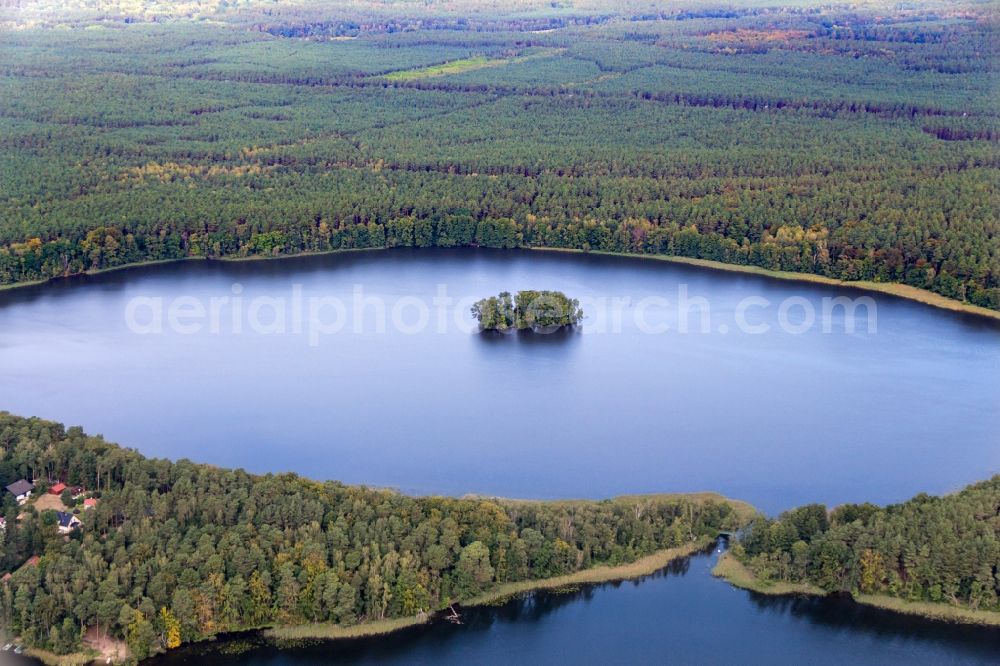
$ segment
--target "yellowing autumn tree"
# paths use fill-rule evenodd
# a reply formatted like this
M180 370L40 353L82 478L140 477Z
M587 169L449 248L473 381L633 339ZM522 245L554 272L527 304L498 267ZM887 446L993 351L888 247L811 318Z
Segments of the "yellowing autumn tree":
M176 617L171 610L165 607L161 607L160 612L160 624L162 625L161 640L165 648L170 649L178 647L181 643L181 631L180 624Z
M859 586L862 592L868 594L874 593L880 590L884 576L883 558L880 552L869 549L867 549L862 552L860 559L861 576L860 577Z

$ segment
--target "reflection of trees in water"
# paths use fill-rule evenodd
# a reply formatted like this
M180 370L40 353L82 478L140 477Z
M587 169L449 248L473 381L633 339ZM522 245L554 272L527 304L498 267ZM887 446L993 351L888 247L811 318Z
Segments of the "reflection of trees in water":
M563 344L580 339L580 329L577 327L564 327L550 331L533 331L527 330L517 331L516 336L519 343L524 344Z
M585 584L557 590L544 590L526 593L499 606L468 608L463 611L463 620L469 629L487 629L497 622L532 622L537 621L567 605L574 603L589 603L600 588L616 589L624 585L638 586L644 582L674 576L684 576L690 571L691 559L686 557L672 561L665 567L653 573L635 579L592 584Z
M258 646L247 653L236 655L225 647L230 641L222 640L212 645L192 646L152 660L153 666L175 666L210 663L220 666L316 666L332 663L354 663L405 662L407 654L437 654L455 641L477 640L498 625L518 623L525 625L541 621L572 603L592 603L600 589L639 585L646 581L688 575L694 559L704 565L703 555L671 562L668 566L640 579L583 585L569 589L526 593L497 606L460 609L464 624L457 625L441 620L386 635L338 641L316 641L279 649L268 641L253 635L234 636L235 641ZM882 640L937 644L950 651L959 659L970 657L987 663L1000 653L1000 629L945 624L862 606L845 597L818 597L774 596L746 593L751 605L738 610L743 614L757 612L785 617L814 626L852 633L862 640L867 636ZM696 568L698 578L708 575L707 570ZM553 635L552 641L565 636Z
M577 590L556 592L529 593L496 607L482 607L465 609L463 613L463 621L470 630L481 630L488 629L497 622L511 623L522 622L535 622L569 604L581 602L588 602L593 598L594 590L590 588L582 588Z
M575 603L589 603L601 588L618 588L624 585L638 586L646 581L687 574L691 565L691 557L671 561L666 567L646 576L631 580L581 585L563 589L528 592L496 606L461 608L462 625L458 625L439 619L427 625L419 625L385 635L332 641L315 640L279 647L254 632L223 638L211 644L190 645L153 658L148 662L153 666L178 666L190 664L212 663L218 666L241 666L257 664L309 666L329 663L334 659L339 663L366 660L395 660L418 644L443 644L450 640L473 633L485 633L497 623L529 623L538 621L566 606ZM237 654L228 646L240 643L251 650Z
M884 610L856 603L850 597L837 595L825 597L799 596L775 596L749 592L749 598L760 611L788 616L819 626L862 633L882 639L906 639L936 642L955 647L965 653L980 653L987 656L1000 654L1000 629L984 627L946 623Z
M486 344L495 344L499 343L529 345L551 345L555 346L567 344L580 340L582 330L578 327L565 327L548 332L524 330L502 331L490 330L480 331L475 334L477 339Z

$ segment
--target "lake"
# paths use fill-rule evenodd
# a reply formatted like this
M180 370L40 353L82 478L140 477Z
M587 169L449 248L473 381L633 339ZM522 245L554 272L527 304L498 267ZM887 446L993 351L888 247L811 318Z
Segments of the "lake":
M440 621L385 636L278 649L253 635L208 646L192 646L151 661L151 666L183 666L206 663L222 666L310 666L324 664L427 664L550 663L601 664L625 663L728 664L798 663L821 664L995 664L1000 650L1000 630L946 625L863 607L844 599L771 597L739 590L709 575L718 555L717 551L674 562L669 568L638 581L586 586L571 592L537 592L493 608L463 609L463 625Z
M465 249L353 253L262 262L194 262L137 268L0 293L0 408L79 425L152 456L180 457L259 472L296 471L312 477L398 488L411 493L484 494L533 498L604 497L624 493L715 490L753 503L771 514L804 502L900 501L920 491L947 492L1000 471L1000 328L988 322L885 296L646 260L524 251L496 252ZM625 662L730 663L997 663L1000 631L932 623L832 599L768 598L733 588L709 575L717 552L682 560L643 581L584 587L570 593L539 592L494 608L467 609L463 626L440 622L383 637L278 650L255 636L181 649L155 662L168 666L193 663L261 665L412 663ZM500 290L559 289L581 300L587 317L581 329L550 334L478 334L468 309L472 301Z
M804 502L901 501L920 491L949 492L1000 470L1000 328L989 322L882 295L644 260L575 254L461 249L364 252L253 262L199 261L126 270L0 293L0 409L76 424L151 456L182 458L262 472L294 471L316 478L392 487L411 493L480 494L530 498L603 497L626 493L715 490L748 501L772 514ZM579 330L553 334L478 334L468 309L473 299L524 288L561 290L582 301L587 319ZM824 305L834 298L851 299L854 313Z

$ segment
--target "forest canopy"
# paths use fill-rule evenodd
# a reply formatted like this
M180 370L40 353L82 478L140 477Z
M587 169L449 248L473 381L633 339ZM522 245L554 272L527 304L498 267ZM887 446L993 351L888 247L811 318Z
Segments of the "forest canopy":
M269 256L350 248L433 247L549 247L691 257L844 279L903 283L986 307L1000 309L999 117L995 99L996 13L977 2L868 3L854 7L811 2L747 3L726 10L711 2L666 3L509 0L472 13L467 0L383 3L370 9L352 2L74 2L17 3L0 9L0 284L25 282L153 260Z
M867 504L847 504L830 511L823 505L807 505L787 512L773 520L760 517L752 524L733 551L761 581L808 582L827 591L888 595L910 601L939 602L981 610L1000 611L1000 475L943 498L921 494L905 503L883 507Z
M713 1L503 0L472 13L473 0L408 0L380 3L261 0L39 0L0 4L0 286L160 260L267 257L358 248L433 247L548 248L690 257L842 279L902 283L1000 311L1000 111L996 105L997 14L993 5L972 0L835 4L813 0L750 0L728 7ZM654 496L601 501L549 502L421 497L288 475L257 475L185 461L153 460L72 427L0 413L0 486L33 479L41 497L57 482L69 487L54 497L81 523L61 530L66 514L3 494L0 558L0 630L61 655L78 649L88 628L127 641L135 657L242 628L317 622L344 624L410 616L473 597L500 585L633 561L646 554L743 527L744 515L724 499ZM805 506L750 526L733 551L758 578L1000 611L1000 476L947 497L920 496L898 505ZM485 328L532 327L580 320L579 303L559 293L567 307L555 320L528 305L532 291L481 300L477 315Z
M0 585L0 631L20 636L26 644L65 654L79 649L87 627L126 640L136 658L176 645L243 628L321 622L349 625L365 621L412 616L477 596L504 583L552 577L603 564L623 564L661 549L690 544L742 526L747 518L746 506L715 496L639 496L616 500L549 502L405 496L392 491L314 481L291 474L261 476L184 461L155 460L60 424L0 413L0 487L21 479L34 479L41 494L55 482L81 487L97 504L78 513L82 524L67 535L33 502L19 508L9 492L0 507L7 523L0 540L0 571L13 574Z
M505 291L496 296L486 298L476 302L470 310L483 331L530 330L547 330L578 325L582 320L584 315L577 299L572 299L558 291L522 290L512 297L510 293Z

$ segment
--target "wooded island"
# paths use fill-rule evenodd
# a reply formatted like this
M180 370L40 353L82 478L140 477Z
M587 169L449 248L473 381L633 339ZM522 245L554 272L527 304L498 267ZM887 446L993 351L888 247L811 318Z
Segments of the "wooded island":
M545 331L578 325L583 320L583 312L577 300L570 298L558 291L546 291L527 290L518 292L514 297L506 290L496 296L483 299L474 304L471 310L479 323L480 330L506 331L513 329L522 330Z

